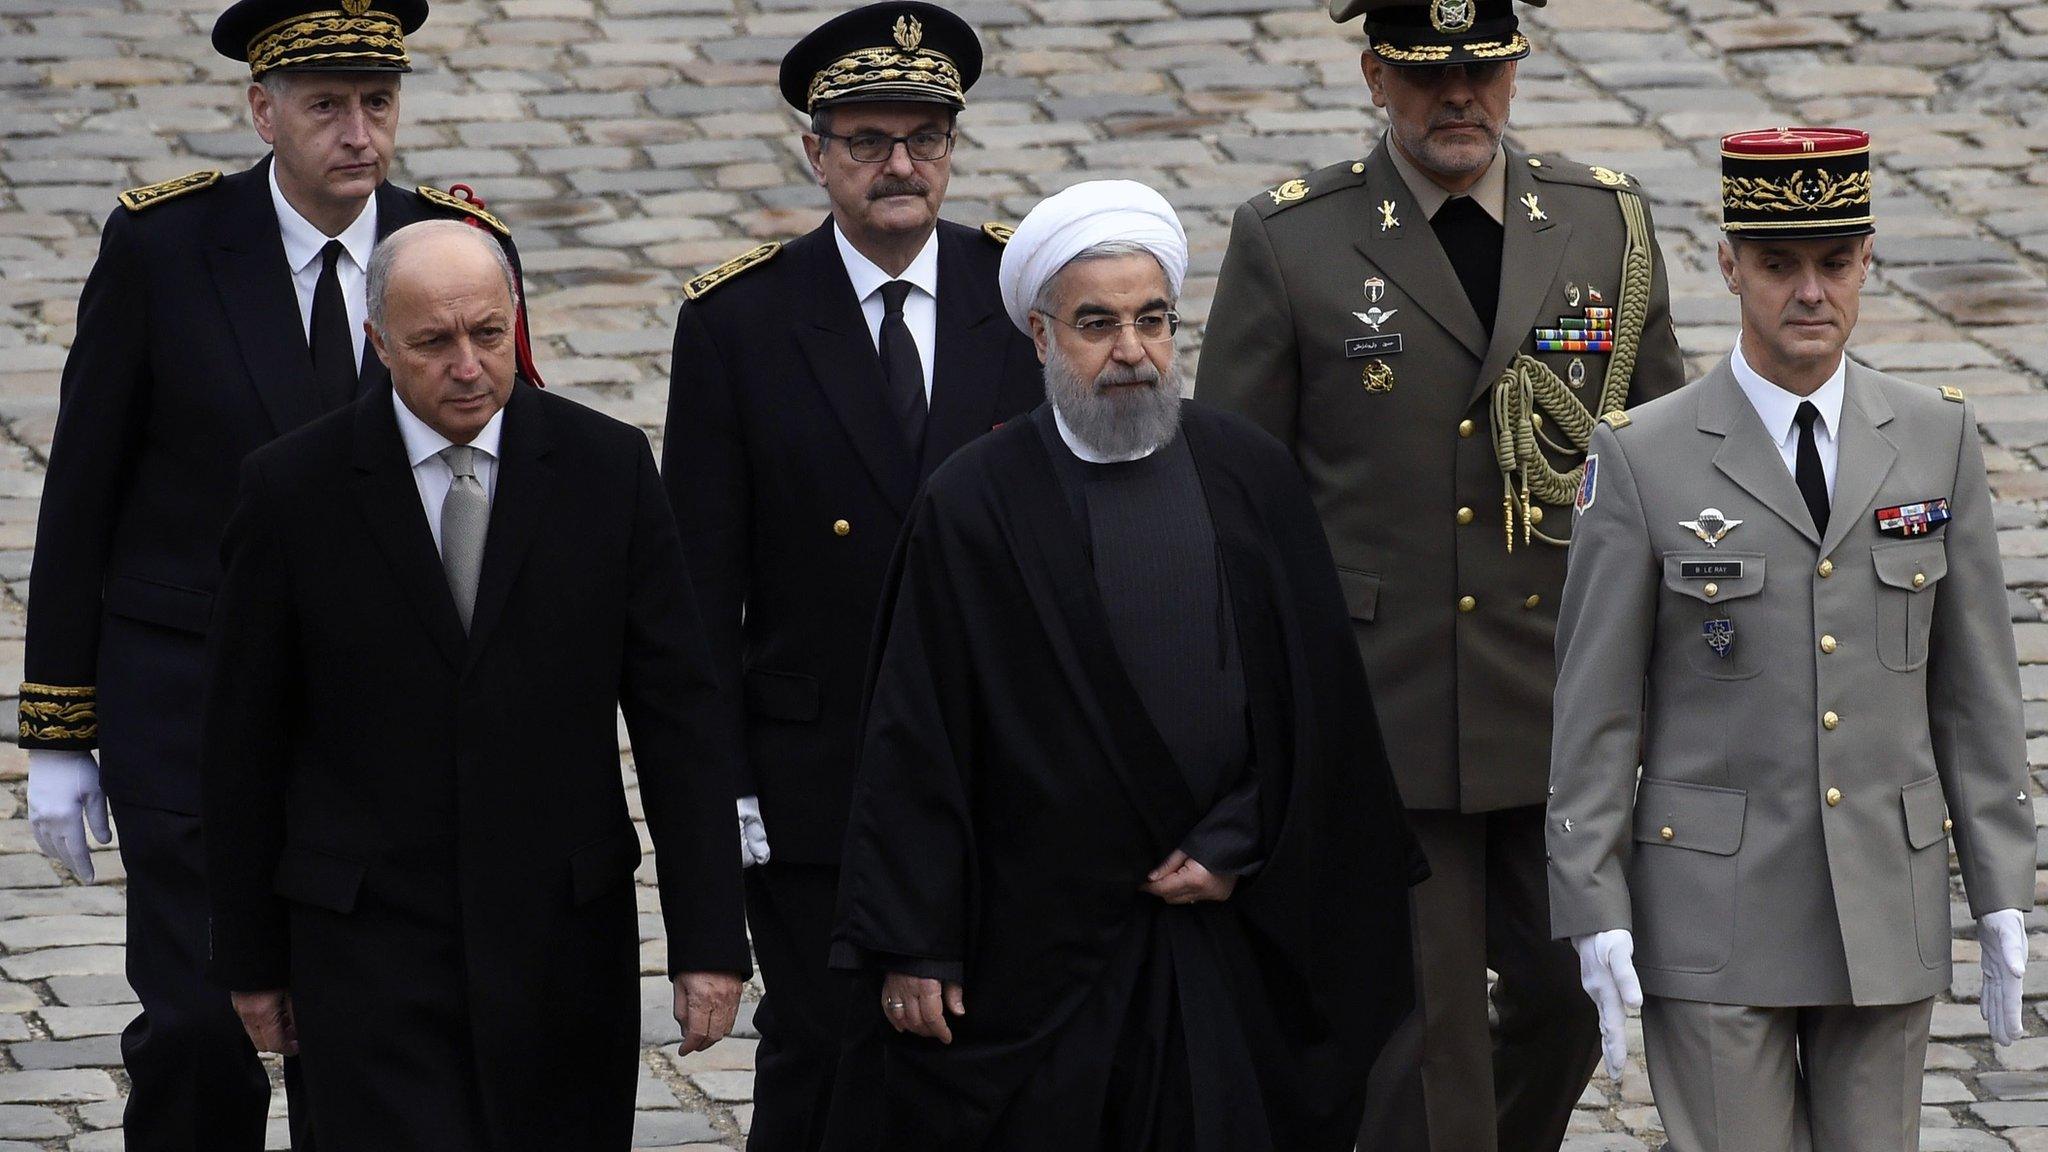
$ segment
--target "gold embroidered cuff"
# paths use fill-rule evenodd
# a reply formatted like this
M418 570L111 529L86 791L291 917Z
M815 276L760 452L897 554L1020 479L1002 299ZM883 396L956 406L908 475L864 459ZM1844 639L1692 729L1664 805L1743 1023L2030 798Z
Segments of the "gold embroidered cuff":
M90 749L97 744L96 689L90 686L58 686L24 682L20 688L19 721L19 742L22 747L74 750Z

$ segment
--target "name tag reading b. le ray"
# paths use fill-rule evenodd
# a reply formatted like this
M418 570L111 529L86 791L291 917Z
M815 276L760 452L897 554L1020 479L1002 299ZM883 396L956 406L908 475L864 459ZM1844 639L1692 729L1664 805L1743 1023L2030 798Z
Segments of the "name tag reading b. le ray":
M1741 579L1744 574L1744 562L1740 560L1717 560L1713 561L1681 561L1681 580L1724 580Z
M1397 354L1403 351L1403 336L1399 333L1349 338L1345 342L1346 359L1353 359L1382 356Z

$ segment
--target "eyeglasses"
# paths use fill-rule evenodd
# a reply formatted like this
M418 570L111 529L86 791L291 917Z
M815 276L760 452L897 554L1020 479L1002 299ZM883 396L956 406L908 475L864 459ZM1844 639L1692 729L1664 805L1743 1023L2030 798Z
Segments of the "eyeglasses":
M1403 67L1398 70L1401 77L1420 87L1431 88L1441 87L1449 80L1452 69L1461 69L1465 78L1474 86L1484 86L1498 79L1507 66L1505 61L1476 61L1462 64L1416 65Z
M1067 321L1040 310L1039 314L1049 320L1077 331L1084 342L1091 344L1105 344L1118 340L1126 327L1133 329L1139 340L1146 343L1157 343L1171 340L1177 332L1180 322L1179 314L1172 311L1146 313L1127 323L1105 315L1092 315L1075 322Z
M897 145L904 145L911 160L928 162L943 159L950 154L955 137L953 132L924 131L905 136L894 136L878 133L861 133L849 136L825 132L817 133L823 139L845 141L849 157L862 163L885 163L891 158Z

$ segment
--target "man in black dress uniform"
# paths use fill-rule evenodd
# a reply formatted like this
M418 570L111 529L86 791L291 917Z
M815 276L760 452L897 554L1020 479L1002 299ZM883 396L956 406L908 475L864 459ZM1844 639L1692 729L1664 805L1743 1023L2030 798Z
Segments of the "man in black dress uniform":
M846 999L826 965L871 630L890 553L919 484L957 448L1037 403L1041 385L1030 343L1005 319L995 282L1006 228L971 229L940 220L957 118L983 58L973 29L934 4L902 2L871 5L832 19L799 42L783 60L780 85L789 104L812 118L803 141L816 178L831 198L832 217L800 240L762 246L689 283L677 323L663 474L681 527L723 698L724 746L734 749L750 927L767 994L756 1018L760 1033L751 1149L813 1149L828 1100Z
M128 881L128 977L143 1007L121 1039L131 1086L124 1128L130 1149L260 1149L270 1086L223 990L207 985L201 971L208 952L205 872L200 848L198 753L204 637L220 577L218 553L241 459L254 448L388 382L382 365L363 349L364 281L378 238L416 220L454 217L506 234L496 217L434 189L405 190L386 183L400 112L400 74L411 68L403 39L428 17L425 0L348 0L340 8L306 0L241 0L218 18L214 47L252 69L248 97L256 129L273 153L244 173L205 171L125 193L106 225L100 255L83 292L45 486L35 552L19 741L30 753L30 815L40 847L85 882L94 878L85 827L106 843L110 798Z

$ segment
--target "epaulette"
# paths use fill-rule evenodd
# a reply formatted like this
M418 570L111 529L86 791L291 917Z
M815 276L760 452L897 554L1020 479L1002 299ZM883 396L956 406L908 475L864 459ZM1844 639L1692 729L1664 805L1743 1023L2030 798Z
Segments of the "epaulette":
M429 185L423 185L416 188L417 193L429 202L438 206L462 212L483 223L502 236L509 238L512 232L505 223L480 205Z
M1331 192L1364 184L1366 167L1364 161L1351 161L1330 166L1300 178L1289 180L1254 197L1251 202L1263 218L1268 218L1281 211Z
M683 289L686 300L693 301L700 300L716 287L746 271L770 260L779 252L782 244L778 242L762 245L698 276L685 284Z
M209 188L222 179L220 170L202 170L180 177L128 190L120 194L119 202L131 211L139 211L172 199Z
M1642 188L1640 182L1627 173L1604 167L1584 165L1574 162L1530 155L1525 161L1535 177L1546 182L1571 184L1614 191L1640 192Z
M984 223L981 229L982 233L999 245L1007 245L1013 237L1015 230L1014 226L994 222Z
M1940 387L1940 393L1945 400L1955 403L1961 404L1966 402L1966 397L1962 390L1954 386L1945 385Z
M1601 417L1601 421L1606 423L1616 431L1627 427L1633 422L1625 411L1618 409L1607 413Z

